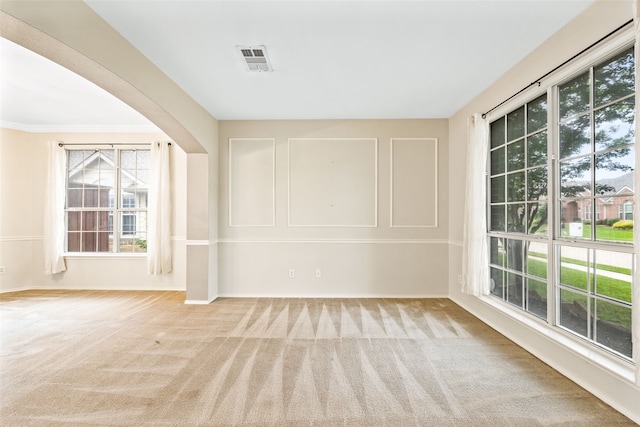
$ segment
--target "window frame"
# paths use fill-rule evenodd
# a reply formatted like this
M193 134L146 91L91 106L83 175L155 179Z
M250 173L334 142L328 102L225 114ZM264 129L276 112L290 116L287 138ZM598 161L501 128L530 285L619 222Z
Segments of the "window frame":
M546 92L548 105L549 185L547 195L549 203L548 232L546 237L549 253L547 271L548 312L546 321L489 294L479 297L485 302L510 315L513 319L524 323L579 353L602 366L618 373L625 372L625 376L630 377L634 374L626 373L630 366L634 366L632 358L621 354L558 327L556 308L556 290L558 281L556 267L560 263L558 246L565 244L584 243L573 239L560 240L555 225L560 223L560 210L555 205L559 200L559 155L558 151L559 131L558 119L554 116L558 109L558 85L570 80L599 64L634 46L635 36L631 25L549 75L538 86L515 96L487 115L487 122L491 123L541 96ZM632 284L638 273L634 258L635 249L633 244L618 246L605 242L594 242L590 245L596 249L606 250L611 249L632 254ZM490 155L487 161L487 240L493 237L489 228L490 218ZM640 58L636 58L636 67L640 66ZM640 83L636 82L636 97ZM520 237L529 238L528 234L521 234ZM634 147L638 149L637 135Z
M72 143L64 144L65 154L68 159L69 151L83 151L114 150L114 182L113 197L109 197L108 207L89 207L85 208L79 207L71 208L67 206L69 170L65 165L65 241L64 256L84 258L89 257L107 257L111 258L120 257L147 257L147 250L141 251L125 252L120 250L120 237L135 236L135 232L126 234L122 228L123 224L120 219L121 215L133 213L136 218L142 213L148 219L148 199L146 207L124 207L120 196L121 192L121 158L120 153L127 150L151 152L151 143ZM79 212L88 211L103 211L108 212L109 233L112 237L112 246L110 251L68 251L68 213L73 211ZM134 227L138 220L134 219ZM149 235L148 230L144 233Z

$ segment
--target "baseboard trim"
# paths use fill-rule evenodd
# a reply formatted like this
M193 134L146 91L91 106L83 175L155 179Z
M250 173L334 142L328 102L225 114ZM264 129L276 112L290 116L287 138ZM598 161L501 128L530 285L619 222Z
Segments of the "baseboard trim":
M208 305L210 304L217 299L217 297L210 300L185 300L184 303L186 305Z
M254 293L220 293L218 298L302 298L300 299L309 298L309 299L318 298L351 299L365 298L372 299L438 299L449 298L448 294L372 294L299 294L284 294Z
M59 290L66 291L138 291L156 291L160 292L164 291L173 292L185 292L186 288L116 288L94 287L27 287L23 288L0 290L0 294L11 292L30 291L55 291Z

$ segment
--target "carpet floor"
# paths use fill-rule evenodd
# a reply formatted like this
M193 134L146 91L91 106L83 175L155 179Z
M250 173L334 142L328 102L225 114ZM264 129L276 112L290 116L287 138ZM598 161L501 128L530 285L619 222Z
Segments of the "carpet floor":
M0 425L7 426L364 426L618 426L636 424L446 299L334 299L222 298L207 306L185 305L183 292L27 291L0 295Z

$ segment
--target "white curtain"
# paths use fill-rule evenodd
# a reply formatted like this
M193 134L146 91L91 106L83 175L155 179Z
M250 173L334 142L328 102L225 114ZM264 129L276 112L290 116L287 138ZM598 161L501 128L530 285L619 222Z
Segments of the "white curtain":
M634 358L636 369L636 384L640 387L640 283L638 270L640 267L640 230L635 228L634 235L635 261L635 270L633 286L632 303L632 337L634 354ZM640 82L640 68L637 61L640 57L640 0L635 0L634 5L635 45L636 73L635 77L636 85L636 92ZM640 150L636 145L635 154L635 162L634 189L640 189L640 173L637 166L640 165ZM636 115L635 126L636 144L638 135L640 135L640 120L637 119L640 112L640 97L635 96L635 107ZM633 215L635 221L640 220L640 204L636 198Z
M477 113L469 119L468 128L465 199L463 239L462 270L462 292L478 296L489 293L489 279L487 255L486 218L486 173L488 150L488 124L481 114Z
M170 143L166 142L153 142L151 149L151 157L149 186L148 209L147 261L149 274L157 275L166 274L172 271L172 263L170 233L170 165L169 161Z
M47 180L47 187L45 191L44 236L44 248L45 274L56 274L65 271L66 267L64 258L65 224L65 184L66 154L64 148L60 146L60 141L47 141L48 149Z

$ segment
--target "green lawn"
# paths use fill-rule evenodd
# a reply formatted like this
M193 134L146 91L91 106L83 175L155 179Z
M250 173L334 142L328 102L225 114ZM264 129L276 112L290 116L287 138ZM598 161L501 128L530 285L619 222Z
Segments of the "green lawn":
M631 279L626 281L608 277L599 274L595 277L597 285L597 293L620 301L631 302ZM631 329L631 322L630 309L613 304L599 302L597 309L597 318L615 323ZM587 273L563 264L560 271L562 284L583 291L587 291ZM540 259L528 259L527 270L529 274L543 279L547 278L547 262ZM562 291L562 299L564 303L578 302L586 309L587 300L586 296L577 292ZM529 281L530 288L542 296L546 295L546 285L543 281L537 282ZM579 260L568 258L563 259L563 263L578 265L586 264ZM629 269L616 269L616 272L630 274ZM613 267L599 264L598 269L607 270L601 267ZM591 288L595 291L593 282Z
M633 242L633 229L629 230L615 229L609 226L603 225L596 225L596 240L612 241L621 242ZM591 224L583 224L583 237L587 239L591 237ZM562 236L567 238L568 234L563 231Z

